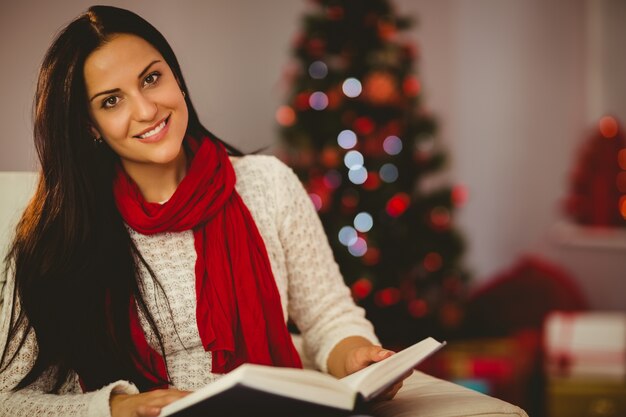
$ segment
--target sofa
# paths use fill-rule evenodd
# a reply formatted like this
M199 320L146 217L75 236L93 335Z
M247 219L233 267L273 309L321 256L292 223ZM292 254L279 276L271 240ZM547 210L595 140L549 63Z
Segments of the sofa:
M405 381L403 387L392 401L384 401L375 403L369 411L369 415L384 417L421 417L500 416L511 416L528 417L524 410L498 399L490 397L452 383L438 379L424 373L416 371ZM13 236L13 229L36 186L37 174L32 172L0 172L0 250L3 259L8 245ZM0 290L4 289L4 275L0 281ZM300 343L296 336L295 340L296 348ZM303 358L305 365L310 362Z

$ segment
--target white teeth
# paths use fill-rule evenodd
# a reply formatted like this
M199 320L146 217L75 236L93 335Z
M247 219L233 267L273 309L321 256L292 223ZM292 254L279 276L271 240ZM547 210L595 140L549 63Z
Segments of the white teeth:
M164 128L166 124L166 120L165 120L159 124L156 128L141 135L138 135L139 138L144 139L152 136L158 133Z

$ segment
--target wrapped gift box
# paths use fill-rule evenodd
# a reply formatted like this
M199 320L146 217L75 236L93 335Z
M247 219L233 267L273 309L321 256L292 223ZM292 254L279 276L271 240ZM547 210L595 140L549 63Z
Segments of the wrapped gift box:
M487 338L458 341L450 341L448 345L420 364L419 369L442 379L448 380L478 391L504 400L524 408L532 415L532 407L529 389L535 370L540 347L539 340L539 332L528 331L519 333L507 338Z
M599 378L620 381L626 380L626 314L614 312L588 312L582 313L556 312L550 314L546 319L544 330L544 343L546 371L549 377L568 378Z
M548 417L626 417L626 386L625 382L573 378L553 378L548 382L547 389L548 396L547 401Z

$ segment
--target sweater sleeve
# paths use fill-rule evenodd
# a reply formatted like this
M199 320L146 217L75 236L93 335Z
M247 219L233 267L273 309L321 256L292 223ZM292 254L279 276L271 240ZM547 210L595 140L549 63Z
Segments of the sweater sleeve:
M21 340L25 330L21 329L16 338L12 340L7 349L5 357L10 358L15 356L8 366L0 368L0 417L68 417L73 416L96 417L111 417L109 400L112 393L120 393L131 394L139 392L135 386L125 381L117 381L99 390L83 394L76 373L62 388L60 394L46 394L52 383L52 377L44 375L33 384L27 388L17 391L11 391L28 372L33 366L37 352L36 339L32 330L28 335L23 345L19 347L17 341ZM5 350L10 325L14 283L10 271L5 286L2 290L4 302L0 311L0 353ZM14 308L19 310L19 301Z
M285 254L288 279L289 315L302 333L305 353L321 371L327 372L327 360L332 349L342 340L350 336L362 336L375 344L379 344L372 325L365 317L364 310L354 303L349 289L345 284L333 254L321 222L309 197L301 183L291 169L276 159L278 178L277 190L279 235Z

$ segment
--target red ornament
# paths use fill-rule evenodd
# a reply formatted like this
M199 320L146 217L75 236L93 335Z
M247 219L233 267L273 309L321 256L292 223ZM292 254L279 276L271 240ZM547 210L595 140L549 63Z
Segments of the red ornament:
M331 6L327 8L326 13L328 19L333 21L337 21L342 19L344 15L344 11L343 7L339 6Z
M313 38L308 41L306 48L308 55L312 58L317 59L321 58L325 54L326 48L326 44L325 40L318 38Z
M387 307L395 304L399 302L401 294L398 288L393 287L389 287L381 290L376 293L375 298L375 303L380 307Z
M380 184L380 179L377 171L369 171L368 174L366 181L362 185L362 186L365 190L372 191L378 188Z
M379 38L385 41L391 41L397 33L396 27L392 22L383 19L379 19L377 27L378 33Z
M357 206L359 202L359 197L357 192L351 189L346 190L342 196L341 201L342 208L344 213L350 213L354 211Z
M412 76L407 76L403 82L403 90L406 96L411 97L417 96L421 90L421 83L416 77Z
M296 120L296 116L294 111L292 107L285 105L278 107L275 115L277 122L281 125L287 127L292 126Z
M363 135L367 135L373 132L375 125L371 118L364 116L362 116L357 118L354 122L354 129L357 134Z
M430 252L425 256L423 263L424 268L429 272L435 272L439 270L442 266L443 260L440 254L435 252Z
M453 187L451 195L452 203L457 207L463 206L467 202L469 198L469 192L466 186L462 185L457 185Z
M433 229L438 230L446 230L450 227L451 221L451 217L450 212L447 208L442 206L439 206L432 209L430 215L430 223Z
M410 315L416 318L420 318L425 316L428 312L428 306L426 302L422 299L417 299L409 302L407 307Z
M619 129L618 124L614 117L606 116L600 119L599 124L599 130L602 136L609 139L614 138L617 134Z
M408 207L410 203L410 198L408 194L401 192L396 194L387 202L386 209L387 214L392 217L397 217L404 213Z
M358 300L366 298L371 292L372 288L372 284L370 280L366 278L360 278L352 284L351 288L353 297Z
M333 168L337 167L340 163L341 159L337 150L335 147L328 146L323 149L321 156L321 161L324 166L328 168Z
M368 266L372 266L378 264L380 260L380 250L374 247L368 247L367 251L362 258L361 258L364 264Z
M398 98L398 90L394 76L388 72L376 71L369 74L364 81L363 95L366 100L375 105L388 105L394 103Z
M303 92L299 93L295 98L294 105L297 109L302 111L310 109L309 104L310 92L306 91Z

